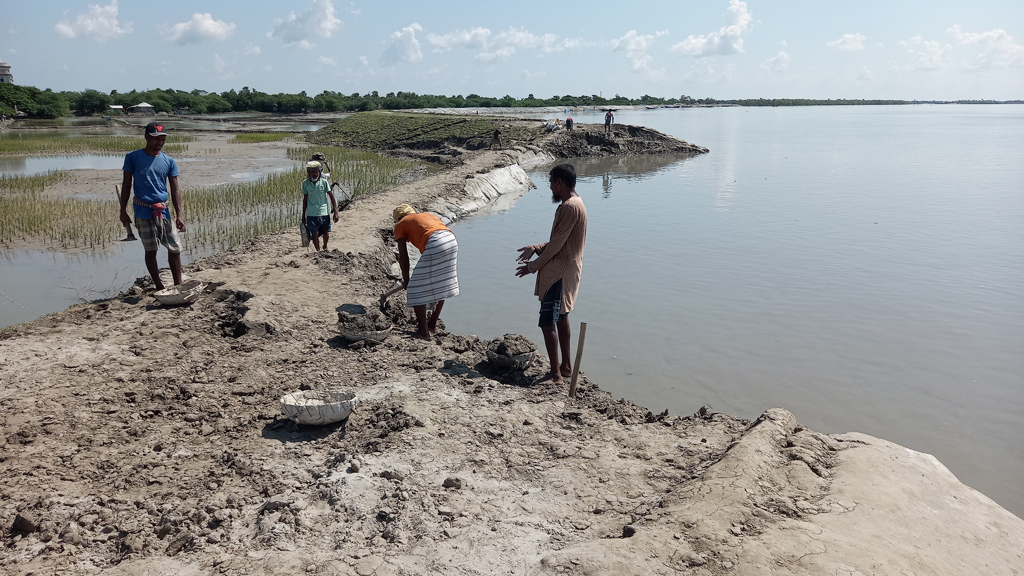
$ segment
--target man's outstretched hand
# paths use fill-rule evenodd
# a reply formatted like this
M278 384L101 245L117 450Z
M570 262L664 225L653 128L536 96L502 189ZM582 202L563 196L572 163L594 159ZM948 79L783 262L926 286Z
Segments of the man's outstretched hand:
M529 260L535 253L534 248L529 246L518 249L520 253L516 260L520 262L525 262Z
M533 273L529 269L528 263L517 267L515 275L518 277L523 277L527 275Z

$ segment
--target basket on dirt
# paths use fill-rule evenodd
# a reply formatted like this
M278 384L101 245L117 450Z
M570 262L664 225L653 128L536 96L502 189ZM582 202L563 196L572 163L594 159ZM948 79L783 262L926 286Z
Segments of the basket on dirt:
M300 424L315 425L322 425L334 423L345 419L351 414L357 403L356 394L337 391L324 391L304 390L287 394L280 399L282 410L288 418Z
M368 309L360 305L349 305L341 306L338 313L338 324L337 329L338 333L349 341L356 342L363 340L383 340L390 333L393 326L393 322L377 309Z
M503 369L524 370L530 366L535 359L537 347L533 342L518 334L507 334L489 342L486 354L489 363L498 368Z
M164 306L177 306L192 303L200 297L206 285L200 281L194 280L179 285L175 285L156 292L152 295Z

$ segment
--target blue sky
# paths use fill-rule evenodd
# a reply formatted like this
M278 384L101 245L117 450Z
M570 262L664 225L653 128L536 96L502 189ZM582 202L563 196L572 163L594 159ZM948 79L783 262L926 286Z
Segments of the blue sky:
M1024 99L1024 3L1019 0L847 1L710 0L594 3L578 9L546 2L370 2L334 0L145 2L134 0L53 0L42 5L22 0L0 0L0 60L11 64L16 83L60 90L200 89L217 92L246 86L266 92L386 92L403 90L424 93L526 97L575 94L686 96L719 98L770 97L936 99Z

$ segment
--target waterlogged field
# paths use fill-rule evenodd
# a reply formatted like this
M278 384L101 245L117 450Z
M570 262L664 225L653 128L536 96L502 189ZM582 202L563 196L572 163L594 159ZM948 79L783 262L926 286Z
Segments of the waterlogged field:
M301 216L301 201L298 189L306 174L301 165L311 154L311 148L297 147L287 149L287 157L296 161L297 166L290 171L267 175L255 181L205 186L188 187L183 190L183 206L189 228L188 251L224 250L261 234L279 231L297 224ZM67 171L56 171L34 176L0 176L0 242L6 249L21 244L42 244L55 249L102 249L124 237L124 229L118 219L119 207L113 195L108 199L61 197L45 193L46 189L67 180L71 174ZM333 171L330 179L342 185L344 191L335 191L339 201L393 186L408 179L421 163L388 157L373 153L334 147L321 147L316 150L325 154ZM134 137L132 150L137 148L138 139Z
M82 201L71 198L52 197L44 194L46 187L65 181L70 177L69 171L54 171L42 175L26 176L0 176L0 243L9 248L17 240L40 239L52 247L67 248L103 248L124 229L117 222L117 204L112 201Z
M66 133L60 132L51 133L39 132L40 133L19 134L19 138L8 138L0 139L0 156L86 154L84 153L119 155L138 149L141 145L139 136L103 135L92 135L69 137ZM194 141L191 135L171 135L168 139L162 151L172 155L188 151L188 143Z

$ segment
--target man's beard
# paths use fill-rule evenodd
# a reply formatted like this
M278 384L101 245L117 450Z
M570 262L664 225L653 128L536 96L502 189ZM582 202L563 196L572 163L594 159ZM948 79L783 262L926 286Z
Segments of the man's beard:
M560 196L556 194L552 194L552 203L557 203L561 202L561 200Z

